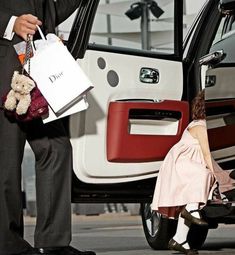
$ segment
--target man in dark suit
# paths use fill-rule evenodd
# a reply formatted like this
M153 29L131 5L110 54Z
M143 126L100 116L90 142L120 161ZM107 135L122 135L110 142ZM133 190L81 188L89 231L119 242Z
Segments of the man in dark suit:
M55 121L44 125L40 119L24 123L20 123L9 120L5 115L3 111L0 111L0 255L27 254L54 254L93 255L96 253L90 251L82 252L77 250L69 245L71 238L71 183L72 161L72 151L70 142L67 136L61 121ZM40 25L45 33L54 32L56 26L70 15L78 7L81 1L79 0L0 0L0 97L6 94L10 89L11 78L14 71L22 69L16 53L13 47L14 44L26 39L28 34L37 36L37 30L36 25ZM32 248L23 238L23 227L21 185L21 166L26 139L35 153L36 166L37 222L35 232L35 248Z

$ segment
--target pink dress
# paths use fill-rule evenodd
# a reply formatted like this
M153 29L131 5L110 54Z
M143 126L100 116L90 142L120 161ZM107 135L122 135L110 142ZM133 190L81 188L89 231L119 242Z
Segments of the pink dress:
M152 202L152 209L158 211L163 215L168 217L177 218L179 213L186 204L195 202L205 206L207 202L213 179L211 171L207 168L199 142L189 133L188 128L199 125L206 126L206 120L198 120L196 121L192 121L184 131L180 141L171 148L164 160L159 172Z

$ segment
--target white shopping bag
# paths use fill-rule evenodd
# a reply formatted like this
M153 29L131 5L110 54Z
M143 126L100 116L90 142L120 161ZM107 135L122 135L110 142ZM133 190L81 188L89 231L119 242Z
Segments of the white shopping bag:
M83 96L83 98L70 108L64 112L62 113L64 114L56 115L53 111L49 106L49 114L43 118L43 123L48 123L58 119L61 118L77 113L83 111L87 109L89 105L87 101L85 96Z
M30 72L30 76L34 79L43 95L56 115L57 117L62 114L77 103L86 92L93 88L92 84L79 65L74 59L67 49L59 39L59 38L54 35L55 39L50 41L45 38L40 29L39 29L42 39L43 40L35 41L36 48L34 48L34 53L29 63L25 64L25 70Z

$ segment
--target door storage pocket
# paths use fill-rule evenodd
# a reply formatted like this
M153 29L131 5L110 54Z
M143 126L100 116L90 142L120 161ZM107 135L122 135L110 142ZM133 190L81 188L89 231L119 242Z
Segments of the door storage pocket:
M123 162L127 163L140 162L148 162L160 160L163 160L166 154L169 150L180 138L188 123L189 115L189 109L188 102L182 101L164 100L161 102L153 103L136 101L120 101L110 102L109 106L107 124L107 160L110 162Z

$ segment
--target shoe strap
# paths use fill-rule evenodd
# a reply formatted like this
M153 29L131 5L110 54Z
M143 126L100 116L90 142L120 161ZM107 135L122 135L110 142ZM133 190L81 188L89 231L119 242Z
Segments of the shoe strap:
M185 240L184 242L180 243L180 245L183 245L187 243L189 241Z
M200 209L196 209L194 210L190 210L189 213L198 212L200 213L201 210Z

